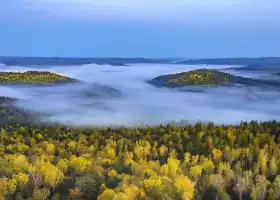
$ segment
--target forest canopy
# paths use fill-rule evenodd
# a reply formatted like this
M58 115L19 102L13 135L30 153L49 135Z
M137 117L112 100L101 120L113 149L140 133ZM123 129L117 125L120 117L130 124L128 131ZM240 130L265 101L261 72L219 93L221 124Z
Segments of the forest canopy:
M152 199L176 200L207 199L250 199L259 200L280 198L280 152L279 148L280 136L280 123L275 121L265 122L253 121L249 123L245 122L235 126L217 126L211 123L207 124L198 123L193 125L177 126L173 125L159 126L149 126L134 128L72 128L56 125L33 125L7 124L2 127L0 133L0 199L74 199L87 200L92 199L107 200L125 199L129 200Z

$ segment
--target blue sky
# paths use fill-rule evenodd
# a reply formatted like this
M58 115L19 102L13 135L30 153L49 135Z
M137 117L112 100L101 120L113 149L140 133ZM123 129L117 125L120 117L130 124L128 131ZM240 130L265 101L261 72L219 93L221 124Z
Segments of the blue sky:
M214 57L248 57L271 56L280 56L280 42L279 38L280 32L280 0L274 0L140 0L6 0L0 0L0 55L11 56L48 56L79 57L184 57L191 58Z

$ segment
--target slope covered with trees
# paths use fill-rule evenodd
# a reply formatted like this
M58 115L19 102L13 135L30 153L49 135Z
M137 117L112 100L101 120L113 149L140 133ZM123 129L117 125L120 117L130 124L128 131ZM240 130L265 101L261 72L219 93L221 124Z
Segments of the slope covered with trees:
M34 200L57 199L78 199L119 200L162 199L166 200L217 199L248 199L259 200L280 198L280 150L279 146L280 138L280 123L275 121L260 123L254 121L233 126L218 126L211 124L204 125L200 123L181 127L170 125L165 126L141 127L132 129L124 128L104 128L100 129L92 128L70 128L61 126L27 125L7 124L2 127L0 133L0 199L30 199Z
M276 82L260 80L238 76L231 75L231 74L212 69L197 69L199 70L194 70L192 71L174 74L169 75L165 75L157 77L147 82L157 86L172 87L179 87L196 85L213 86L230 85L234 85L238 84L250 86L280 86L280 84Z
M0 126L7 125L5 124L9 124L12 126L15 124L25 124L27 125L33 123L37 123L38 120L37 119L38 116L24 110L15 106L14 103L15 103L17 99L13 98L0 96Z
M64 76L49 72L29 71L25 72L0 72L0 83L61 83L72 82L76 82L77 80Z

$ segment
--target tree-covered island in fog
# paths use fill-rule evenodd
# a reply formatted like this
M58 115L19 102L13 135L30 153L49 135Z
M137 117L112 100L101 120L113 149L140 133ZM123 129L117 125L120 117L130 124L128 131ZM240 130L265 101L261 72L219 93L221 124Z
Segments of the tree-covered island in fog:
M259 86L279 86L279 83L270 81L261 80L239 76L232 75L228 73L223 72L213 69L198 69L196 70L173 74L159 76L153 79L148 81L150 83L156 86L165 87L171 87L169 88L188 86L230 86L236 85Z
M64 83L77 82L77 80L75 79L64 76L49 72L45 71L29 71L25 72L0 72L0 83Z

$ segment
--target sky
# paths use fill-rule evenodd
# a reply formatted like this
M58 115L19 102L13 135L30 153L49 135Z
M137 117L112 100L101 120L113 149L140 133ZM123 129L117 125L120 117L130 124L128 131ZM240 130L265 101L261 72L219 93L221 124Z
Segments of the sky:
M142 57L161 58L165 57L196 58L280 56L280 42L278 38L280 34L280 0L274 0L151 0L17 0L0 0L0 55L7 56L30 56L83 57Z

